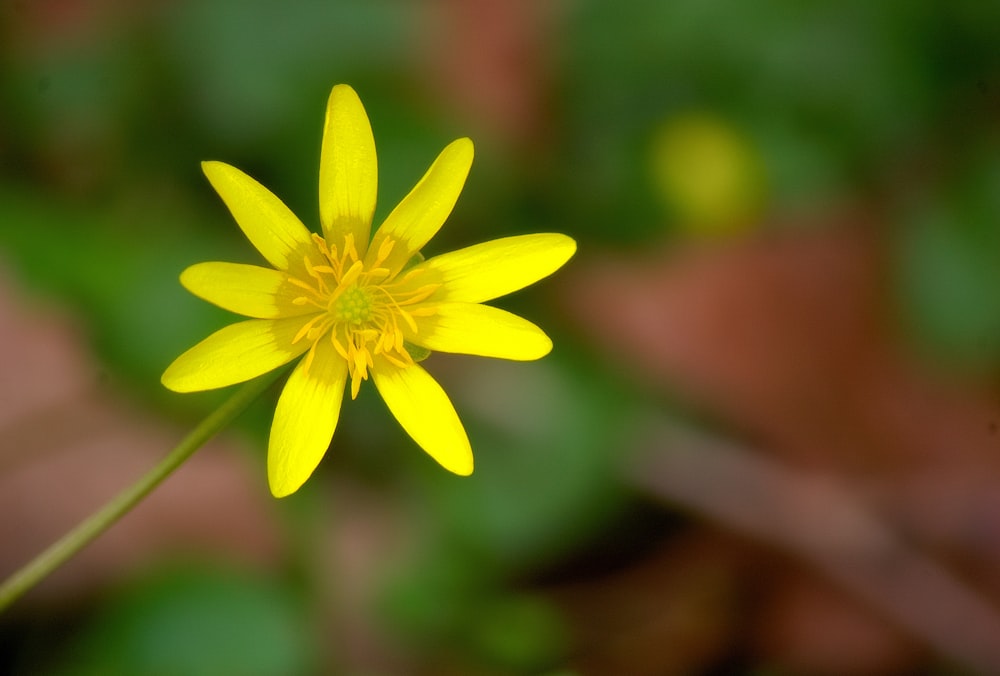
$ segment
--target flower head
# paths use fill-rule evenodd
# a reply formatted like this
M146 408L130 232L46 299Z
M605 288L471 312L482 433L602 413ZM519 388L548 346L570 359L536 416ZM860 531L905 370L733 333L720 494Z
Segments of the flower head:
M204 172L245 234L272 267L216 262L196 264L181 273L181 283L196 296L250 319L224 327L178 357L161 376L164 386L179 392L213 389L249 380L302 356L279 396L269 438L268 475L271 492L280 498L297 490L313 472L331 443L348 381L352 397L369 377L404 430L443 467L459 475L470 475L474 464L468 438L452 404L439 384L417 362L433 350L518 360L539 359L551 350L551 341L537 326L515 315L482 303L527 286L559 269L575 252L575 241L561 234L534 234L499 239L423 260L420 251L447 219L463 187L473 159L473 143L465 137L448 144L414 188L371 236L377 189L376 151L369 120L353 88L338 84L330 93L323 136L319 181L321 235L310 232L276 196L242 171L221 162L203 162Z

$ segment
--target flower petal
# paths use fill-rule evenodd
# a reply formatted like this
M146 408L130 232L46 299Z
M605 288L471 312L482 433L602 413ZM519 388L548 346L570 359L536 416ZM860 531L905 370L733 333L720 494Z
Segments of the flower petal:
M508 237L490 241L430 258L413 268L433 271L433 278L443 285L431 296L431 300L477 303L494 299L525 287L553 273L566 263L576 250L576 242L563 234L544 233Z
M304 322L301 317L278 319L254 319L229 325L211 335L179 356L166 370L161 377L161 382L169 389L179 392L189 392L219 388L248 380L279 367L303 353L310 346L307 340L293 345L292 341Z
M302 296L302 291L288 283L286 273L273 269L250 265L220 262L206 262L191 266L182 272L180 279L183 286L195 295L224 309L250 317L267 319L315 313L317 308L311 305L294 304L295 298Z
M284 497L296 491L311 475L328 449L338 421L347 377L347 362L337 354L329 340L321 340L316 343L315 352L299 363L289 378L278 400L270 435L267 460L268 478L271 491L275 497Z
M372 372L374 382L385 403L404 429L420 447L447 470L460 475L470 475L473 470L473 456L465 430L447 395L438 383L419 365L399 367L380 359Z
M434 315L414 318L419 331L406 337L411 342L434 351L457 353L524 361L538 359L549 353L553 343L540 328L521 317L497 308L471 303L444 303L436 306Z
M464 186L474 155L473 143L467 137L452 142L439 155L420 181L390 214L374 235L366 260L366 267L372 267L386 239L393 240L393 247L381 265L395 274L435 235L450 214Z
M377 193L377 165L375 144L369 120L357 93L349 85L337 85L332 90L328 100L322 145L319 178L320 217L324 233L331 245L341 247L345 234L352 234L359 254L363 256L369 240Z
M236 168L221 162L208 161L202 163L203 172L225 203L245 235L271 265L280 270L288 270L291 266L301 264L304 256L315 250L310 233L294 214L270 191L248 175Z

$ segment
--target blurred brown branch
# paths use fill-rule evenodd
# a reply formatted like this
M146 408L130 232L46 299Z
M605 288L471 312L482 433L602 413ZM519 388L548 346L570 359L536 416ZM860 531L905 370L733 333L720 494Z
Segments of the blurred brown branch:
M708 517L728 527L789 551L821 571L883 615L948 659L982 673L1000 673L1000 613L938 561L905 542L890 525L865 506L847 481L835 477L795 470L736 444L686 430L661 420L653 423L631 475L637 485L658 498Z

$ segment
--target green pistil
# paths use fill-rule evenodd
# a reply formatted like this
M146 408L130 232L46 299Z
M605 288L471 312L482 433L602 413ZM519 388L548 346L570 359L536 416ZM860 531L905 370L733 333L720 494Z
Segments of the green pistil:
M344 290L336 300L332 309L335 320L355 325L360 325L370 321L372 314L372 305L371 300L365 290L356 285Z

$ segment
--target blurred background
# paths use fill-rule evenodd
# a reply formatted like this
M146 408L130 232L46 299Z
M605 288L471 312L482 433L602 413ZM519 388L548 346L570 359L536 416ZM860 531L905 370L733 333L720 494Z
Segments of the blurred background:
M555 277L496 303L543 325L556 343L552 355L533 364L433 355L427 365L448 390L471 436L478 466L470 479L449 476L413 446L370 387L346 407L329 454L302 491L278 502L267 493L263 455L274 390L102 539L0 616L0 672L12 674L831 674L1000 673L1000 4L974 0L793 1L663 0L313 0L2 0L0 9L0 575L7 575L157 462L226 392L176 395L160 387L159 374L176 355L232 318L184 292L176 278L184 266L205 260L258 261L200 171L200 160L221 159L256 176L315 230L317 173L324 106L333 83L354 85L369 112L380 157L379 221L402 198L448 141L468 134L477 145L476 163L455 212L426 254L511 234L556 230L579 240L579 254Z

